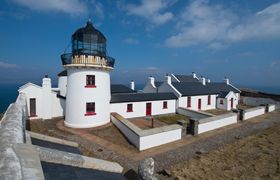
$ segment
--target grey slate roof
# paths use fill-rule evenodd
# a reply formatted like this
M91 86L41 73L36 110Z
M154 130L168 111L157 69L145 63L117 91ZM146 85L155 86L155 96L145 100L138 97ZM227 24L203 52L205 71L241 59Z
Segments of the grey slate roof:
M172 83L172 84L182 95L183 96L189 96L202 95L219 94L219 91L217 92L205 85L205 86L203 85L199 82L182 82L178 83Z
M154 83L156 87L160 87L158 86L162 85L163 82L159 81L155 81Z
M218 82L210 82L212 83L207 83L206 87L207 85L212 91L221 92L223 91L228 92L233 91L234 93L238 93L242 92L240 91L239 90L235 88L230 85L225 84L227 83L222 82L216 83Z
M222 91L221 91L219 95L219 98L225 98L229 93L230 92Z
M200 81L196 78L193 78L193 75L173 75L181 82L198 82Z
M67 72L68 71L64 70L60 72L57 76L67 76Z
M172 93L125 93L123 94L112 94L111 97L111 103L131 102L151 101L160 100L168 100L177 99L177 97Z
M124 85L118 84L112 84L111 87L111 94L124 93L132 93L137 92Z

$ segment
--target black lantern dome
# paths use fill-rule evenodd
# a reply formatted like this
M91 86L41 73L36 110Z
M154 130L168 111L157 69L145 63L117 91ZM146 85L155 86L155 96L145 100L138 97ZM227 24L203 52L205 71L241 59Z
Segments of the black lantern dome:
M86 66L89 67L98 68L113 69L114 65L115 59L107 55L106 46L106 38L101 32L94 28L93 23L89 20L86 25L85 27L80 28L72 34L72 40L71 38L72 48L72 52L70 53L65 53L61 55L62 64L66 67L66 66L77 67L82 67Z
M81 54L94 55L98 55L103 57L106 56L106 39L104 35L98 30L94 28L93 23L89 20L86 25L86 26L79 29L72 35L72 54Z

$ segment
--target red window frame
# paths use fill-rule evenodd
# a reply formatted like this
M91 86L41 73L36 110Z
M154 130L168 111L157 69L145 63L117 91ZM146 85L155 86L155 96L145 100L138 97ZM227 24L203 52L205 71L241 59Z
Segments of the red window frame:
M187 99L187 107L191 107L191 96L188 96Z
M168 102L167 101L163 101L163 109L167 109L168 107Z
M30 115L29 117L37 117L36 106L36 98L30 98L29 101ZM32 112L32 105L34 106L33 109L34 108ZM33 102L35 104L32 104Z
M133 104L127 104L127 112L133 112Z
M95 88L96 87L95 82L95 75L86 75L86 83L85 87L88 88Z
M211 95L208 95L208 105L211 105Z
M220 100L220 104L222 104L223 106L224 102L221 98Z
M85 116L87 116L96 115L95 110L95 102L87 102L86 105L86 111Z

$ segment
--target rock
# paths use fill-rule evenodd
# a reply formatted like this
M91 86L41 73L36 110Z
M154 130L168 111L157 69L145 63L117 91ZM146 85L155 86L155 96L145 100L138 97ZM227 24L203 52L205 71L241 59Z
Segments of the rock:
M138 176L141 178L139 179L146 180L156 180L157 178L153 176L154 172L154 162L153 158L149 158L142 160L139 165L138 168Z

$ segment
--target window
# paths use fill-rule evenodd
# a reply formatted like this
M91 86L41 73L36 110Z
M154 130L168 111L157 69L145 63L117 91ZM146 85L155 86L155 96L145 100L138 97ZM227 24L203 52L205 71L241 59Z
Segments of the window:
M86 86L84 87L88 88L92 88L96 87L95 84L95 75L87 75L86 78Z
M189 97L191 96L187 97L187 107L191 107L191 97Z
M208 95L208 105L211 105L211 95Z
M224 103L222 99L220 100L220 104L222 104L223 106Z
M36 117L37 116L36 113L36 98L30 98L30 117Z
M86 103L86 114L85 115L87 116L92 115L96 115L95 110L95 103L93 102L88 102L90 103Z
M167 101L163 101L163 109L167 109L168 108L167 103Z
M133 112L133 104L127 104L127 112Z

